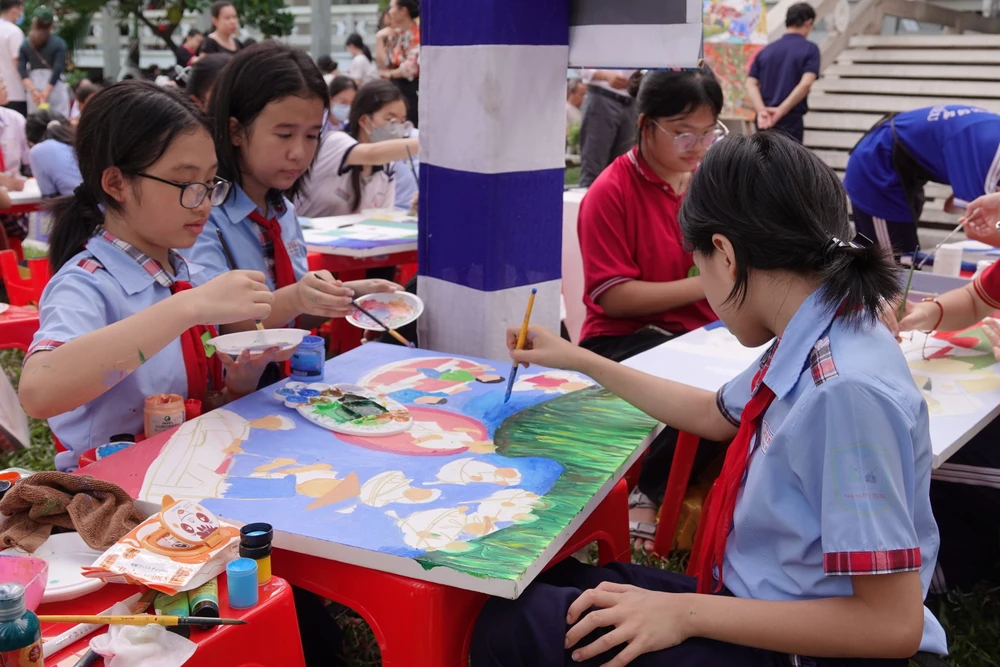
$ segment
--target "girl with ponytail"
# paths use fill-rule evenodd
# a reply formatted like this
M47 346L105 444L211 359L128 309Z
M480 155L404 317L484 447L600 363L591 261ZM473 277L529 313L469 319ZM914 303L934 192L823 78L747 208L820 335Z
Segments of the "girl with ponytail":
M897 296L901 288L890 258L863 236L851 240L845 192L836 174L808 150L777 131L723 139L707 155L692 180L680 213L680 229L699 269L706 298L726 326L746 347L772 343L760 360L715 393L661 379L614 363L536 327L525 350L516 350L517 330L507 333L514 361L581 371L665 424L716 441L730 441L723 469L705 503L688 576L627 563L598 568L569 559L547 571L516 600L490 599L477 621L471 656L472 667L535 665L663 666L808 664L823 667L904 667L916 652L946 653L943 627L922 604L935 569L939 538L929 499L931 452L927 409L894 338L878 318L883 302Z
M127 81L96 93L82 114L77 135L82 181L70 195L54 200L50 255L54 275L40 298L40 326L26 357L18 396L26 413L48 421L52 431L70 451L60 453L55 464L61 470L73 470L80 454L122 432L138 434L143 430L143 403L146 396L167 393L209 402L223 402L254 390L265 364L277 358L273 349L251 359L246 352L238 360L207 350L201 337L215 335L215 326L269 316L273 298L260 271L231 271L207 282L205 270L184 260L175 250L191 247L206 224L213 205L225 198L231 184L216 177L217 161L207 118L185 97L149 82Z

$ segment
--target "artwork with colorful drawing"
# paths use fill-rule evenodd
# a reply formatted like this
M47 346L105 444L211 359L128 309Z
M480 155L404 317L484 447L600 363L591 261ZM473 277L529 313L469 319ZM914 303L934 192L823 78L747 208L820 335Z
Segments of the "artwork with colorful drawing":
M483 577L516 579L632 456L655 423L579 374L533 367L518 374L510 403L503 402L506 377L497 373L503 364L372 343L330 361L324 374L328 383L316 391L332 401L322 419L350 423L384 415L407 415L408 428L389 433L336 433L319 426L316 415L303 416L301 399L316 400L306 386L291 387L292 391L259 392L184 424L166 443L146 472L139 499L158 503L165 496L199 501L217 516L239 522L266 521L279 531L417 560L424 566L442 565ZM377 423L402 424L393 417Z

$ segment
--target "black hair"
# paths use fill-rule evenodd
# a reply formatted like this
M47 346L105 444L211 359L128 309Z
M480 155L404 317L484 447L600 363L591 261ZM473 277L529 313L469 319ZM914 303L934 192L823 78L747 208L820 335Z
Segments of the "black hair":
M351 33L347 38L345 42L345 46L353 46L361 50L367 59L372 63L373 58L369 48L365 44L361 35L357 33Z
M415 19L419 18L420 12L418 0L396 0L397 8L406 9L411 19Z
M203 35L202 31L196 28L192 28L186 33L186 38L191 38Z
M230 133L230 118L235 118L244 131L248 132L255 119L269 103L291 96L319 99L325 109L330 106L329 92L321 73L310 57L304 51L268 39L237 52L223 70L213 89L209 113L215 124L214 137L219 163L219 176L242 186L240 166L241 162L240 150L232 144ZM278 199L283 194L292 200L308 175L308 171L285 193L268 193L271 198ZM268 75L262 80L262 72ZM235 197L235 188L230 194Z
M785 23L786 27L802 27L807 21L816 19L816 13L813 7L808 3L803 2L792 5L787 9Z
M242 44L244 48L246 47L257 43L256 39L252 37L246 37L243 41L242 39Z
M329 93L331 100L338 94L344 90L349 89L358 90L358 87L356 83L352 78L345 76L336 76L331 81L329 85Z
M232 7L236 10L234 3L230 0L218 0L211 5L210 12L212 17L217 19L220 15L222 10L227 7Z
M98 85L92 82L87 82L85 83L80 83L75 90L75 97L78 105L85 105L89 99L92 96L102 88Z
M330 55L325 54L316 59L316 64L322 73L327 74L335 71L339 68Z
M219 53L202 56L192 65L188 74L184 92L200 100L204 100L207 94L211 90L224 66L233 58L232 54L224 53Z
M857 322L876 319L884 302L902 291L892 259L875 243L845 243L851 238L846 193L836 173L809 150L777 130L742 136L729 136L711 147L693 178L678 216L687 248L709 256L713 253L713 234L728 237L735 255L736 281L728 299L742 305L746 298L750 271L786 271L815 277L822 283L822 299L831 309L842 308L843 316Z
M76 150L82 181L73 194L55 199L51 205L53 225L50 240L50 262L54 273L81 250L104 220L102 208L118 210L121 205L106 193L102 186L102 176L107 169L117 167L125 176L133 176L147 169L161 157L178 135L200 127L210 131L208 119L187 97L147 81L133 80L116 84L103 89L93 96L81 115L77 129Z
M13 8L25 5L24 4L24 0L0 0L0 13L5 12Z
M34 145L49 139L55 140L72 146L75 140L75 129L64 116L49 109L34 111L27 116L25 123L25 134L27 141Z
M634 73L629 82L629 93L636 98L637 113L643 116L643 121L637 128L636 143L641 145L642 131L657 119L687 116L703 107L709 107L716 119L721 112L724 102L722 89L711 69L706 66L695 70L655 70Z
M359 88L351 107L348 133L357 140L360 129L360 119L364 116L374 114L388 104L400 100L406 101L400 89L388 81L379 79L365 84ZM361 195L361 170L356 168L351 171L351 178L354 195L354 199L351 204L352 210L357 206Z

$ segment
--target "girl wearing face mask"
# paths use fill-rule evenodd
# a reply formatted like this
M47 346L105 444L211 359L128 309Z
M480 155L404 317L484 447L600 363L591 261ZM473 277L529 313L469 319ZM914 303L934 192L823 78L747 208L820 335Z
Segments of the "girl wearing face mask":
M354 80L346 76L337 76L329 83L329 91L331 103L324 131L347 131L351 107L356 95L358 87Z
M351 108L348 132L324 133L310 173L295 201L296 211L304 217L319 217L349 214L372 208L393 208L395 199L395 170L393 162L417 155L419 144L417 139L406 138L412 127L406 122L407 108L403 94L389 82L379 80L364 85L358 90Z

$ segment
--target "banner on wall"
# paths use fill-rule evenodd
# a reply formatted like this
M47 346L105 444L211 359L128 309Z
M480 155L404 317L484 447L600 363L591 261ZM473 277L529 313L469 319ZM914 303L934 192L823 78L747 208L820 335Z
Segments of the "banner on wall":
M746 94L746 77L754 57L767 43L766 10L761 0L703 0L704 57L707 64L712 68L722 87L725 101L722 116L728 118L753 119L754 113Z

